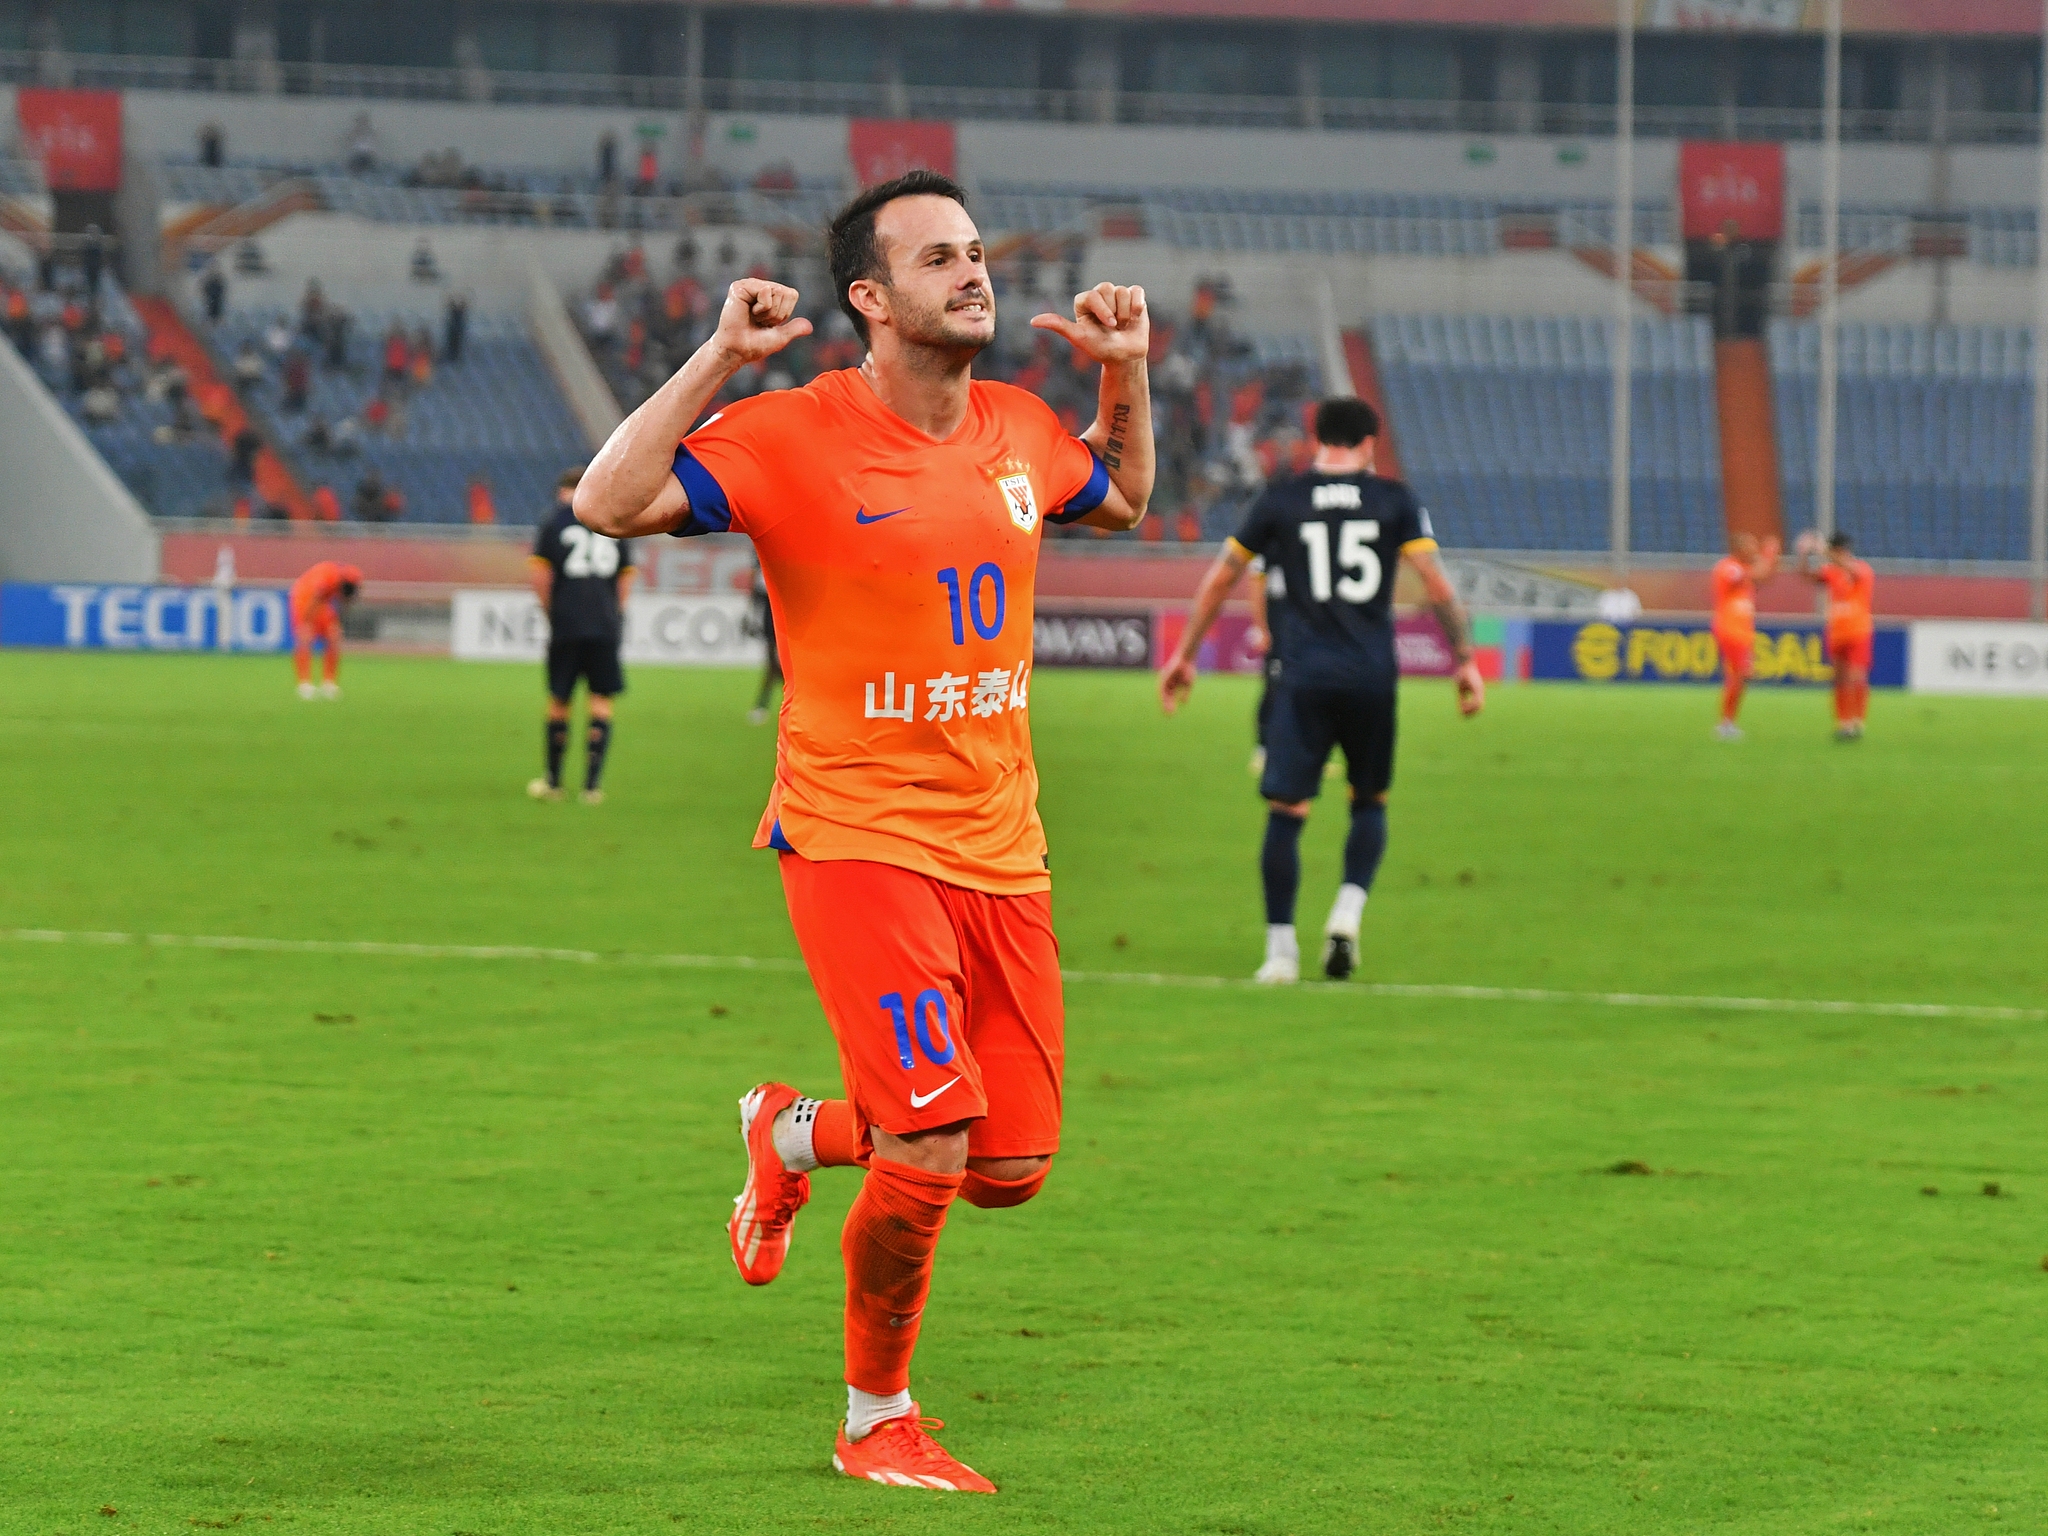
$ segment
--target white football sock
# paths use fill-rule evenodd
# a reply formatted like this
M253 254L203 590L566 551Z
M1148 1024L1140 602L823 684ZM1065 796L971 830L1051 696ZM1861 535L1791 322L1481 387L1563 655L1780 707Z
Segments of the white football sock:
M814 1126L821 1102L815 1099L801 1097L778 1114L771 1128L772 1141L778 1156L786 1169L792 1172L810 1172L820 1167L814 1148Z
M846 1433L849 1441L858 1441L883 1422L908 1415L914 1406L908 1389L887 1395L874 1395L849 1385Z
M1279 958L1299 960L1299 947L1294 924L1269 924L1267 928L1266 955L1268 960Z
M1349 882L1339 886L1326 926L1326 933L1356 939L1368 893L1363 887Z

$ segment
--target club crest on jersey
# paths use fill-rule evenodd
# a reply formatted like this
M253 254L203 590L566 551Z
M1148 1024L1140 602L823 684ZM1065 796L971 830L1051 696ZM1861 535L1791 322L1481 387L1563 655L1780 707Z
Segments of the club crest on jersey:
M1011 520L1021 531L1030 532L1038 525L1039 513L1028 474L1016 473L997 477L996 483L1005 498Z

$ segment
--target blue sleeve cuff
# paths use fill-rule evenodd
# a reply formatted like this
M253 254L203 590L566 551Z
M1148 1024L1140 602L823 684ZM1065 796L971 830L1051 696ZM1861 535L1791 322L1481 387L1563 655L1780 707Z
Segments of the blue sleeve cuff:
M1102 505L1111 486L1107 467L1091 447L1092 472L1084 487L1057 512L1048 515L1048 521L1063 525L1072 523L1092 512Z
M732 515L724 490L706 467L690 453L686 445L678 445L673 464L673 471L683 488L689 503L689 514L684 523L670 532L672 536L685 537L730 531Z

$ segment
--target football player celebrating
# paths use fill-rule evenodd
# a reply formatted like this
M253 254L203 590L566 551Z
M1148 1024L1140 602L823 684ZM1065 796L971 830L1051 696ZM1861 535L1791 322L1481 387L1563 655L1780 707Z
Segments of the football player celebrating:
M1268 576L1270 715L1260 793L1270 804L1261 862L1267 917L1266 955L1255 979L1282 984L1299 980L1299 948L1294 923L1300 877L1299 838L1334 747L1343 747L1351 793L1351 827L1345 844L1343 877L1325 926L1322 963L1325 976L1342 980L1355 970L1361 916L1387 840L1386 807L1394 760L1398 672L1392 611L1394 576L1404 557L1415 567L1456 660L1455 683L1460 712L1470 717L1483 707L1484 685L1473 654L1468 619L1439 563L1428 515L1405 485L1373 474L1378 415L1364 400L1340 398L1323 401L1315 414L1316 456L1308 473L1269 484L1203 580L1180 645L1159 678L1162 706L1170 715L1195 684L1198 647L1237 582L1254 558L1263 559Z
M1837 741L1860 741L1864 731L1870 689L1869 678L1874 646L1874 571L1854 554L1851 536L1838 530L1826 542L1826 559L1815 565L1822 546L1818 533L1810 529L1798 540L1802 576L1829 591L1824 638L1834 670L1833 696Z
M786 667L776 778L754 845L776 849L793 927L838 1046L846 1098L821 1101L763 1082L740 1101L749 1172L728 1229L741 1277L763 1285L780 1273L811 1168L859 1163L868 1170L843 1228L847 1411L833 1454L839 1471L889 1485L994 1492L993 1484L942 1449L909 1393L909 1373L941 1229L956 1197L984 1207L1018 1206L1039 1191L1059 1142L1064 1011L1028 722L1034 576L1045 520L1126 529L1142 520L1154 480L1143 290L1104 284L1076 296L1073 318L1034 317L1102 367L1097 422L1077 439L1035 395L971 377L972 360L995 338L995 301L982 242L957 183L920 170L862 192L832 222L827 255L838 302L869 349L859 368L825 373L802 388L754 395L690 430L727 378L810 331L791 288L748 278L731 285L713 337L613 434L578 488L577 516L609 537L739 530L755 541Z
M1755 636L1756 587L1774 573L1781 546L1775 535L1759 539L1754 533L1740 532L1733 536L1730 555L1717 562L1711 574L1714 604L1711 629L1721 656L1724 678L1721 716L1715 732L1721 740L1740 740L1743 734L1736 720L1751 671Z

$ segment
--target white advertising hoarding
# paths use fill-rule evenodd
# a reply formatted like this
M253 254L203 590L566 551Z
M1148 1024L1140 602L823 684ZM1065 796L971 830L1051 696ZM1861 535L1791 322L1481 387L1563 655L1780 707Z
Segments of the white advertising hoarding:
M1966 621L1922 621L1911 624L1909 647L1909 688L1918 692L2016 695L2048 697L2048 625L2010 622Z
M750 599L738 594L679 595L637 592L628 600L622 655L627 664L760 666L765 657L764 641L743 633ZM453 595L451 650L456 659L539 662L544 656L548 637L548 623L533 593L516 589L459 590Z

